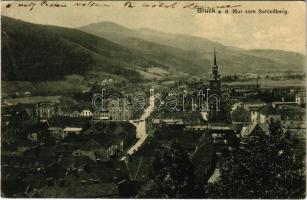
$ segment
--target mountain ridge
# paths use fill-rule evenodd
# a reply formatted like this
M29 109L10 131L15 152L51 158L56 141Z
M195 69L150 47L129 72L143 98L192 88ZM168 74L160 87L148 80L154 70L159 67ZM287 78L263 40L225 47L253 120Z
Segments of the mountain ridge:
M93 72L114 74L130 81L141 81L144 77L139 73L141 69L156 67L169 71L170 74L183 73L199 75L211 72L213 49L217 49L218 63L221 67L221 73L262 73L286 71L303 72L304 56L286 51L257 50L244 50L227 46L199 37L166 33L146 29L147 34L141 31L137 34L135 29L130 29L112 22L100 22L75 29L56 26L36 24L2 16L2 49L3 66L2 80L33 81L55 80L62 79L67 75L74 74L86 75L89 71Z
M106 21L87 25L84 27L79 27L80 30L102 37L127 47L135 49L145 49L154 42L157 46L162 45L182 50L180 53L181 55L185 54L191 56L190 53L194 52L192 64L193 63L197 62L197 66L205 72L208 72L212 63L212 55L214 47L218 53L218 59L221 65L225 66L229 66L230 70L226 68L226 73L237 71L239 73L246 73L250 72L259 73L264 73L280 71L295 71L300 72L304 71L304 55L298 53L281 50L267 50L263 49L249 50L242 49L235 47L226 46L222 44L208 40L208 39L195 36L191 36L182 34L177 34L165 33L147 28L130 29L122 25L119 25L113 22L104 22ZM133 43L127 39L134 38L134 43ZM168 52L168 55L172 55L172 52ZM121 30L116 30L118 26ZM187 61L192 59L186 58ZM150 53L148 49L146 53ZM209 66L206 68L202 67L204 66ZM151 53L154 54L155 50ZM140 41L136 41L138 38Z
M34 81L60 79L65 76L72 73L83 74L89 70L102 68L102 71L114 74L129 75L137 77L138 73L132 70L128 70L128 67L134 65L146 67L152 64L164 68L168 67L160 65L138 51L124 47L100 37L74 29L54 26L34 24L6 17L2 17L2 36L4 44L2 48L3 67L2 80L9 80ZM48 71L50 76L40 76L45 70ZM13 62L20 69L14 70ZM134 78L126 77L129 80Z

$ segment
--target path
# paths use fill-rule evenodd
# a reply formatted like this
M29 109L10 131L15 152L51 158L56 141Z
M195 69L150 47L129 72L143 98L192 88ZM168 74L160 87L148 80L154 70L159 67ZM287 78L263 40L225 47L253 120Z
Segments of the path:
M149 101L149 106L144 112L142 116L137 120L129 120L129 122L135 126L136 126L136 137L140 139L127 151L127 154L131 155L138 150L138 149L145 141L148 135L147 136L146 130L146 126L145 122L146 118L150 116L154 109L154 96L150 96Z

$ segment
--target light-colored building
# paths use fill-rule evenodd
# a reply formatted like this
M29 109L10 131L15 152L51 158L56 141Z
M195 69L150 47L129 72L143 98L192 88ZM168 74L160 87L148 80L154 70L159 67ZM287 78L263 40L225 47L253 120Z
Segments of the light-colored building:
M204 121L208 121L209 119L209 111L203 111L201 112L200 112L202 117Z
M279 121L281 120L281 116L279 111L270 105L266 105L268 106L264 106L259 109L257 108L250 109L251 117L251 122L268 123L270 123L271 120L275 121Z
M62 136L63 138L67 136L69 134L80 134L82 130L82 128L76 127L66 127L60 132L62 132Z
M89 110L84 110L80 113L80 117L92 117L93 115L93 113Z
M286 109L292 107L297 107L298 105L298 103L296 102L272 102L272 107L278 109Z
M260 136L262 134L268 134L269 129L269 125L267 124L256 123L258 122L254 123L252 123L248 125L242 127L242 129L240 133L241 137L246 138L251 136L254 137Z
M295 98L295 102L299 104L299 105L306 104L306 92L300 92L296 94Z
M258 109L262 107L267 105L267 103L259 101L254 101L256 102L244 102L243 104L244 108L250 111L251 109L255 109L259 108Z
M112 120L129 120L133 118L133 112L132 107L126 108L122 107L118 107L120 108L113 109L109 111L109 118Z
M109 120L110 118L109 111L99 112L101 111L97 111L93 113L93 116L95 120Z
M108 111L109 111L108 115L110 120L129 120L133 118L133 107L131 103L124 99L119 99L111 101L108 104Z
M250 110L251 118L251 122L258 122L259 120L259 109L257 108L253 109Z
M38 106L38 114L40 119L42 120L46 120L50 118L56 114L54 104L50 103L39 103Z

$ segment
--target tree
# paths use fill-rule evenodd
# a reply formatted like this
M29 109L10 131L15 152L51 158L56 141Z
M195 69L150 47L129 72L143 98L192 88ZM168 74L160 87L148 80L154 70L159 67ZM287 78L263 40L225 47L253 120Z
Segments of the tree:
M259 137L248 140L248 142L236 151L226 162L221 169L221 173L220 180L214 184L208 187L207 195L211 198L304 198L305 194L305 171L303 161L298 159L295 153L295 148L298 141L294 135L289 132L285 132L281 127L280 122L275 122L271 121L268 135L260 135Z
M194 167L188 155L187 155L179 144L174 142L169 148L162 148L161 150L157 151L153 162L151 179L145 187L139 193L139 197L152 198L190 198L195 196L195 182Z

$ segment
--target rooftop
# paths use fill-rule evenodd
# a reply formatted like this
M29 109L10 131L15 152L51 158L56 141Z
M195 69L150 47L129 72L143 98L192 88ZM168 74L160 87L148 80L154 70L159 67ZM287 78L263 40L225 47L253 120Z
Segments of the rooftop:
M249 136L255 129L259 129L260 131L264 133L268 133L269 126L268 124L258 123L253 123L251 124L250 124L242 128L241 133L242 136L245 137Z
M63 129L60 127L51 127L47 129L50 131L59 131Z
M74 127L66 127L61 131L66 132L78 132L82 131L82 128Z
M184 124L182 119L153 119L152 122L154 124L158 124L163 122L167 124L168 125L172 124L176 124L183 125Z
M208 124L208 129L211 130L234 130L236 126L234 124L222 123L212 123Z
M260 113L264 115L278 115L280 114L279 111L270 105L266 105L268 106L265 106L260 109Z

